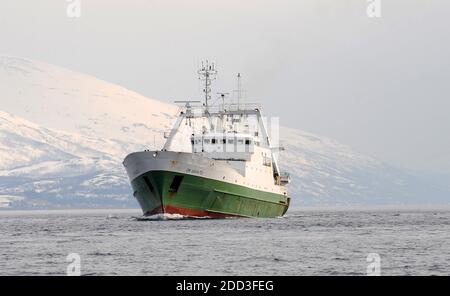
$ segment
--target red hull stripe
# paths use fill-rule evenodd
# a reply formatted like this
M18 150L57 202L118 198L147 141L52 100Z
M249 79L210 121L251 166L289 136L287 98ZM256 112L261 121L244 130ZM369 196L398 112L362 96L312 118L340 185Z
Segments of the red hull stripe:
M234 217L238 217L237 215L223 214L191 209L175 207L173 206L164 206L164 210L163 212L162 207L158 207L151 211L144 214L147 216L158 214L166 213L171 214L177 214L185 216L196 217L200 217L221 218Z

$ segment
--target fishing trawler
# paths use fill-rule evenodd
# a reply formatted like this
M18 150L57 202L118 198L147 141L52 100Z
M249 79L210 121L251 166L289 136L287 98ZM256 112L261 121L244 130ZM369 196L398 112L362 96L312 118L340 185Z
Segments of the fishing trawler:
M221 103L210 105L211 97L211 83L216 77L217 71L215 65L205 62L198 72L204 86L203 92L205 96L203 105L196 101L182 101L185 105L181 110L174 126L167 137L164 146L161 150L136 152L128 155L123 162L132 186L134 196L142 208L144 215L167 214L177 214L185 216L218 218L233 217L276 217L285 215L290 203L286 187L290 180L289 175L280 171L276 155L280 148L272 145L259 105L242 103L241 78L238 73L238 95L237 102L225 102L226 93L220 94ZM179 143L184 141L188 151L179 148Z

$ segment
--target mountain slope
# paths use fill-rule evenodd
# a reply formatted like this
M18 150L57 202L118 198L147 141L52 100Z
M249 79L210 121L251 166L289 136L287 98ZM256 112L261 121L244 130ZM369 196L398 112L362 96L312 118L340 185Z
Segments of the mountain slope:
M162 146L164 132L170 129L175 119L177 107L147 98L118 86L81 74L43 63L23 59L0 56L0 111L0 157L0 207L25 208L92 207L125 207L136 206L121 161L130 152ZM421 182L415 178L383 163L355 152L350 148L335 141L293 129L281 128L281 142L287 150L279 156L282 169L291 172L293 180L290 190L294 205L343 204L402 204L439 201L447 194Z
M130 148L127 144L115 141L89 137L45 128L36 124L4 112L0 112L0 207L13 205L20 208L34 208L114 206L118 207L135 206L134 201L128 199L129 188L125 173L120 166L121 156L125 150L136 148L140 145L134 145Z
M382 205L436 203L448 203L449 192L375 159L363 155L333 140L313 135L302 131L286 128L281 128L281 137L283 144L287 151L281 154L280 162L284 168L292 174L293 180L290 190L297 193L303 204L312 205Z
M91 76L73 72L56 66L20 58L0 56L0 87L1 101L0 110L22 117L48 128L52 128L94 137L120 140L124 142L153 144L153 135L161 142L161 132L171 128L170 123L178 111L175 106L150 99L119 86L98 79Z

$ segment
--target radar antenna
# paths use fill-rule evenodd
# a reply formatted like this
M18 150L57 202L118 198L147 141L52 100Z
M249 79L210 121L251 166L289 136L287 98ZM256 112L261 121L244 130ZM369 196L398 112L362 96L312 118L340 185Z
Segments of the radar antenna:
M179 104L185 104L185 107L191 107L190 103L200 103L200 101L196 100L177 100L179 101L174 101L174 103Z

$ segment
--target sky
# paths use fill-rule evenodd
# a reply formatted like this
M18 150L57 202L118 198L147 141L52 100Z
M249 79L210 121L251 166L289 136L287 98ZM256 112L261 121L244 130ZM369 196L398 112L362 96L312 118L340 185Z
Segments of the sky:
M446 0L381 0L381 18L369 18L366 12L369 2L365 0L188 0L81 0L80 18L72 18L67 15L68 0L1 0L0 5L0 53L39 60L88 74L118 84L152 98L168 102L201 98L201 89L196 72L201 60L206 59L216 62L219 72L218 78L213 85L213 92L232 92L236 87L236 73L241 72L247 101L262 103L266 115L279 117L281 124L338 140L360 152L400 167L413 170L450 171L450 12L450 2Z

